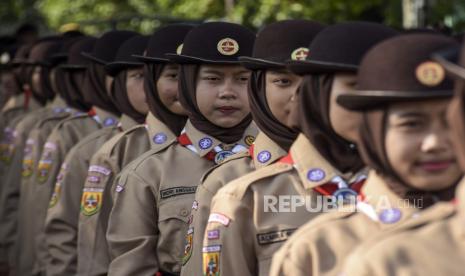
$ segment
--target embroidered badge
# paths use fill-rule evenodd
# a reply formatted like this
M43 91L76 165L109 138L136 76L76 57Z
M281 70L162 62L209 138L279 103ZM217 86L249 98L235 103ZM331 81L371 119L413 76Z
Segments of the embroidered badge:
M40 160L37 169L37 178L39 183L42 184L46 182L49 176L50 170L52 166L52 161L50 160L42 160L44 159Z
M100 210L102 203L103 189L99 188L84 188L83 190L83 194L81 200L81 213L86 216L91 216L95 214Z
M219 276L220 274L220 259L221 245L214 245L210 246L207 246L202 248L203 256L203 275L210 276Z
M190 227L192 228L189 228L185 237L185 243L184 252L182 260L182 265L184 266L189 260L192 255L193 244L193 240L194 228Z
M264 245L269 244L286 241L296 229L286 229L282 230L259 234L257 236L257 240L260 245Z
M21 174L23 178L26 178L31 176L33 172L34 164L33 156L32 155L33 149L35 142L33 139L28 139L25 146L24 151L24 155L22 163L22 169Z
M176 52L179 56L182 52L183 46L183 44L181 44L177 47Z
M255 137L250 135L247 135L244 139L245 144L250 147L254 142L255 141Z
M423 85L431 87L439 85L445 78L445 71L443 67L439 64L435 62L429 61L422 63L418 65L415 72L417 80Z
M167 135L163 133L157 133L153 138L153 142L156 144L164 144L167 140Z
M106 176L110 175L112 171L111 170L104 167L95 165L91 165L89 168L88 172L94 172L102 174Z
M263 150L265 151L261 151L257 156L257 160L261 163L265 163L268 162L271 158L271 153L269 151Z
M106 118L103 123L104 126L107 127L116 125L117 121L117 120L111 117L107 118Z
M197 143L199 143L199 147L204 150L209 148L212 147L213 143L213 140L211 138L205 137L207 138L203 138Z
M219 164L223 162L226 158L234 154L232 151L220 151L222 152L218 152L215 156L214 162L217 164Z
M49 208L53 208L58 202L61 194L62 185L62 181L66 172L67 168L67 164L65 163L63 163L60 169L60 171L56 179L56 181L53 193L52 194L49 204Z
M14 141L18 133L11 128L7 127L4 130L4 136L0 144L0 161L1 161L8 165L11 163L11 159L14 153L15 147Z
M318 182L324 179L325 177L326 176L324 171L320 169L312 169L308 171L307 176L308 180L312 181L313 182Z
M99 184L101 180L99 176L88 176L87 179L88 182L95 184Z
M194 186L192 187L175 187L162 190L160 192L161 199L164 199L181 195L189 194L193 194L196 192L196 188L198 188Z
M207 236L208 240L215 240L219 239L220 235L220 230L218 229L214 230L207 231Z
M223 55L230 56L236 54L239 50L239 45L236 40L235 40L231 38L224 38L219 41L217 45L217 50Z
M309 49L304 47L300 47L302 48L295 49L291 54L291 59L294 60L300 60L298 61L304 60L306 59L309 53Z
M379 216L380 221L386 224L392 224L397 222L401 219L402 215L402 213L399 209L393 208L389 209L386 209L381 212Z
M198 208L198 201L194 200L192 205L192 209L195 210L199 209Z
M222 214L216 213L212 213L209 215L208 222L208 223L213 222L219 223L225 226L228 226L230 222L230 218Z
M115 191L118 193L122 192L124 189L124 187L120 185L117 185Z

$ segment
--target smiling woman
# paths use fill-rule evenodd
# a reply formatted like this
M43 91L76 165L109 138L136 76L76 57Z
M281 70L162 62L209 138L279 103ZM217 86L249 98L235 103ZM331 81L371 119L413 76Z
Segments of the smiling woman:
M233 66L201 65L199 71L197 78L197 93L196 98L199 110L203 116L217 126L225 128L230 128L235 126L241 122L250 112L247 94L247 86L250 75L250 71L239 65Z

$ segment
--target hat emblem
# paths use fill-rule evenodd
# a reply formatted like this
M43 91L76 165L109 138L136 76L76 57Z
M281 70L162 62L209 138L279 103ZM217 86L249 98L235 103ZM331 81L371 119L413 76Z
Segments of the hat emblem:
M183 46L183 44L181 44L177 47L176 52L179 56L182 52Z
M4 52L0 57L0 63L3 64L7 64L10 60L11 59L9 54L8 52Z
M438 85L444 80L445 76L445 71L443 67L439 64L435 62L429 61L425 62L424 62L417 66L416 71L416 77L418 81L422 84L426 86L432 87Z
M304 47L301 47L294 50L291 55L291 59L294 60L305 60L307 57L309 53L309 49Z
M230 56L236 54L239 50L239 45L236 40L229 38L224 38L219 41L217 45L217 50L223 55Z

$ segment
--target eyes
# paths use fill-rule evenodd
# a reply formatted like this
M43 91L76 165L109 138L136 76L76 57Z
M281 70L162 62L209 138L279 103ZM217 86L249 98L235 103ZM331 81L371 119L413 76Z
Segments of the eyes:
M222 82L226 78L216 75L205 75L201 77L201 81L202 80L212 84L217 84ZM240 75L234 77L234 81L239 83L242 84L246 84L249 80L249 76L247 75Z
M280 87L288 87L292 85L292 80L288 78L281 78L277 77L279 78L274 78L272 81L272 83Z
M143 72L133 72L135 73L130 73L129 76L131 78L139 80L144 78L144 76Z
M170 80L177 81L178 77L178 73L177 70L171 70L173 71L168 71L163 74L163 78L166 78Z

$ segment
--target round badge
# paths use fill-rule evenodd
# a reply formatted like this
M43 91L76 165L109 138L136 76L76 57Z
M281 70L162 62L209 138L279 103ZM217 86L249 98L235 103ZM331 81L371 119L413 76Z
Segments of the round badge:
M260 163L264 163L268 162L271 158L271 153L269 151L263 150L265 151L261 151L257 156L257 158Z
M251 146L254 142L255 141L255 137L250 135L247 135L244 139L244 141L247 146Z
M422 84L426 86L432 87L440 84L445 78L445 71L443 67L439 64L435 62L429 61L425 62L424 62L417 66L416 71L416 77L418 81Z
M234 153L231 151L220 151L222 152L218 152L215 156L215 163L218 164L222 162L229 156L233 155Z
M183 46L183 44L181 44L177 47L176 52L179 56L182 52Z
M230 56L236 54L239 50L239 45L236 40L235 40L231 38L225 38L223 39L222 39L218 42L217 47L218 51L223 55Z
M60 113L64 112L64 108L57 107L53 109L53 113L57 114Z
M392 209L386 209L381 212L379 216L380 221L386 224L392 224L397 222L401 219L402 215L401 211L400 210L395 208L390 208Z
M308 171L307 176L308 180L312 181L313 182L318 182L324 179L325 177L326 176L324 171L320 169L312 169Z
M304 47L303 47L296 49L292 52L291 57L292 60L305 60L307 57L309 53L309 49Z
M213 142L211 138L205 137L207 138L202 138L199 142L199 147L204 150L210 148L212 146Z
M156 144L162 144L166 142L167 141L167 137L166 134L162 133L157 133L153 138L153 142Z
M118 193L122 192L124 188L122 187L124 186L118 185L116 187L116 192Z
M0 63L3 64L7 64L10 60L11 58L9 53L8 52L4 52L0 57Z
M114 118L106 118L103 123L103 125L107 127L108 126L110 126L115 125L116 121Z
M333 195L336 199L342 199L343 201L348 200L352 198L354 198L356 199L358 195L357 192L349 188L342 188L337 190L336 190Z

